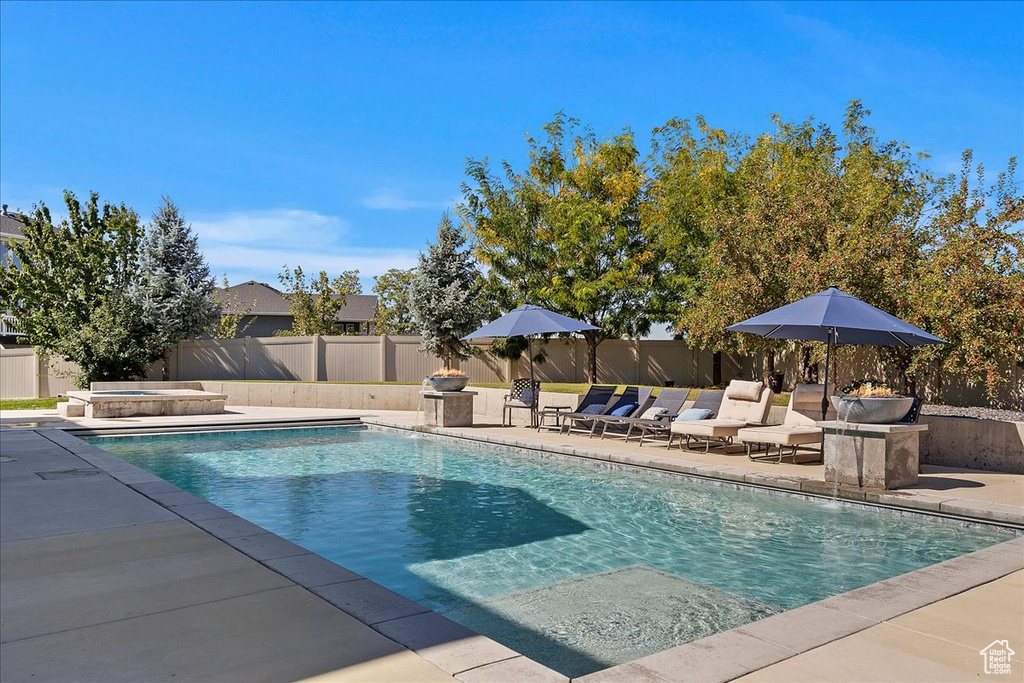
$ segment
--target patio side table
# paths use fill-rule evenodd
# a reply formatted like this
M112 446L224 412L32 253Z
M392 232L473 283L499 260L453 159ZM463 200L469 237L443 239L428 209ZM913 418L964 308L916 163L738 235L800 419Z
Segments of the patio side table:
M572 406L548 406L542 410L538 411L537 416L537 430L545 429L561 431L562 426L561 419L564 411L572 411ZM553 424L545 424L545 418L553 418Z

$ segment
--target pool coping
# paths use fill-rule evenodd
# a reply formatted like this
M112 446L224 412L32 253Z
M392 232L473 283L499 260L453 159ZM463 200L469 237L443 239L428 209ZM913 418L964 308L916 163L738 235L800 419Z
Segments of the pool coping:
M568 681L567 677L335 563L266 530L62 430L40 429L46 438L187 521L285 577L462 681L515 680ZM777 663L884 622L1024 569L1024 536L1011 540L701 639L573 679L584 683L677 681L684 671L688 680L727 681ZM832 493L831 487L803 488L800 480L709 466L691 466L668 458L557 444L541 447L535 442L483 434L468 435L455 428L428 428L366 415L361 421L370 425L587 459L603 460L634 467L819 496ZM896 505L862 496L839 495L846 500L926 513L945 513L1003 525L1015 522L916 506Z

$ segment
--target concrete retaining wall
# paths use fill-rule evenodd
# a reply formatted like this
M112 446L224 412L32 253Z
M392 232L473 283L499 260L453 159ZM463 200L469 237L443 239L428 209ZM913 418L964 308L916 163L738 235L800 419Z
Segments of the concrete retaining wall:
M933 416L921 416L920 422L928 425L929 429L921 435L921 462L927 464L1024 474L1024 422L1008 422L955 417Z

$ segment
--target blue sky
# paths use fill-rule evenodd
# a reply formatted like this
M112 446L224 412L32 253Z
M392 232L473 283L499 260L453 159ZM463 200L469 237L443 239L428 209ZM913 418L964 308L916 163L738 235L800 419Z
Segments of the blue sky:
M195 228L212 269L237 283L252 278L273 283L285 262L309 270L359 268L368 292L374 276L391 267L410 267L435 230L440 213L458 199L467 156L508 160L521 169L526 156L525 133L535 132L561 108L605 135L630 127L642 142L668 118L704 115L714 125L754 135L766 129L773 111L792 121L814 116L838 129L848 100L862 98L881 137L902 140L933 155L930 166L941 173L958 169L961 150L971 146L993 174L1024 149L1024 3L430 3L28 3L6 0L0 4L0 198L13 208L27 209L39 199L59 210L63 188L129 204L147 219L164 194L174 199Z

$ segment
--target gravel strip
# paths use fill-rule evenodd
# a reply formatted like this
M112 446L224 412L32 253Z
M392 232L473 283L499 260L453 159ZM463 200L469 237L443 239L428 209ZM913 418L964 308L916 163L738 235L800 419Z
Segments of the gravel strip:
M920 414L927 415L958 417L1007 421L1024 421L1024 411L1004 410L979 407L962 407L926 404L922 406Z

